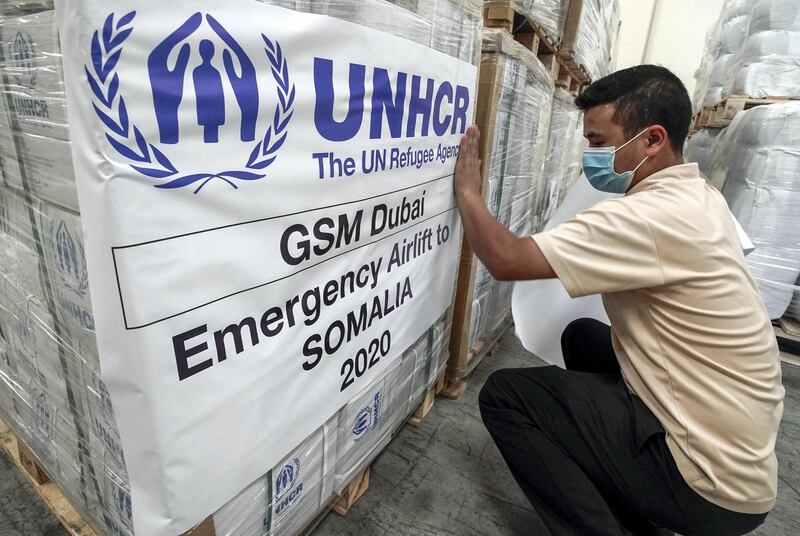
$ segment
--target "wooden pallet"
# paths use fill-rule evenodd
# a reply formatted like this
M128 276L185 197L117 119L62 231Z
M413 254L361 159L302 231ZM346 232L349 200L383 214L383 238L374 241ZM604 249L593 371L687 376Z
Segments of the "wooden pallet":
M570 58L562 58L557 44L544 30L540 25L530 18L515 11L510 1L505 0L493 0L484 4L484 23L486 27L501 28L511 33L514 39L533 52L550 73L551 78L556 85L565 89L575 95L579 95L590 81L583 67Z
M62 525L70 536L97 536L98 534L73 506L51 480L28 447L8 428L3 419L4 415L0 414L0 443L3 449L29 481L32 487L42 499L45 504ZM302 534L310 534L313 530L331 510L344 517L367 490L369 486L370 467L368 466L357 475L340 496L331 501L327 507L320 512ZM217 536L212 516L208 516L205 520L180 536Z
M800 322L792 318L785 317L773 322L773 326L781 353L781 360L785 362L796 366L800 366Z
M698 111L694 115L690 130L692 134L704 128L723 128L729 125L735 116L740 112L762 105L766 105L789 101L791 97L767 97L759 99L736 95L738 96L731 96L715 105L705 105Z
M371 466L368 466L358 473L341 495L337 497L327 504L299 533L303 536L308 536L312 534L317 527L332 510L342 516L346 516L356 503L369 488L369 483ZM195 527L186 532L182 536L217 536L213 520L213 516L209 516L205 520Z
M95 532L76 510L49 478L27 446L9 429L3 420L4 416L0 416L0 442L4 451L27 478L33 488L54 515L64 527L70 536L96 536Z
M436 396L442 392L445 388L446 370L443 370L434 385L432 385L427 391L424 400L416 410L411 415L406 422L411 425L417 427L421 425L424 420L433 408Z
M457 399L465 390L468 377L475 368L485 357L493 354L499 347L499 341L505 333L514 323L510 311L497 328L491 334L487 334L477 341L467 354L465 359L449 363L448 366L445 385L440 394L449 399Z

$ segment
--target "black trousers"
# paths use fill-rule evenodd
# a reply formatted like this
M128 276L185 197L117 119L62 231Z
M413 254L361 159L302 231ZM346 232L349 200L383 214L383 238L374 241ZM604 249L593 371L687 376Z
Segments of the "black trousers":
M612 346L609 326L591 319L581 319L570 324L562 335L562 349L568 371L553 366L545 367L498 370L490 376L480 394L479 402L483 420L518 484L553 535L633 535L664 534L664 528L689 536L698 535L721 536L746 534L762 524L767 514L745 514L733 512L710 503L691 489L680 474L666 444L664 429L649 409L625 387Z

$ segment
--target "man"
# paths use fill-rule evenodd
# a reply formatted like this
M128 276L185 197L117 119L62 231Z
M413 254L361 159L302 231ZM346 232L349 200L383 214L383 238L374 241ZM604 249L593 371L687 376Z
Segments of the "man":
M558 277L572 297L601 293L612 326L586 319L571 323L561 337L567 370L552 367L500 370L491 375L479 396L482 418L520 487L553 535L663 534L665 528L686 535L744 535L762 523L776 498L777 466L774 448L784 395L777 346L763 302L746 266L733 221L723 197L700 177L696 164L682 164L682 149L691 119L690 99L681 81L666 68L644 65L617 72L592 84L575 102L585 112L584 133L591 145L584 155L584 174L597 189L626 195L600 203L552 230L523 238L515 237L492 217L481 200L477 129L471 126L461 144L454 184L467 240L496 279L522 280Z

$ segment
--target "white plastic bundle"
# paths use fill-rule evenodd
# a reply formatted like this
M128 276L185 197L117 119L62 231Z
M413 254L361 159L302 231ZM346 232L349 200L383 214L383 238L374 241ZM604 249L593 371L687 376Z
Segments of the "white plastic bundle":
M706 66L706 75L703 81L702 94L700 101L701 105L714 105L725 99L728 95L735 75L739 57L750 27L751 13L749 0L726 0L722 7L721 13L716 25L707 55Z
M692 97L693 111L697 111L703 106L703 102L708 83L710 67L714 59L713 55L716 45L716 34L718 27L716 22L707 28L706 32L704 50L700 65L693 74L695 81L695 88Z
M684 158L686 162L693 162L697 163L701 172L707 180L711 180L712 170L713 151L714 143L720 133L721 129L707 128L696 133L687 141L684 153ZM721 189L722 184L713 184L717 189Z
M784 315L794 298L800 273L800 239L796 231L800 207L800 101L757 107L737 115L736 119L717 140L714 151L714 175L725 177L723 192L734 214L756 246L756 250L747 257L747 262L765 301L770 318L776 319Z
M800 96L800 3L795 0L759 0L754 7L750 6L752 17L747 38L738 60L731 94L741 94L757 98L772 96Z

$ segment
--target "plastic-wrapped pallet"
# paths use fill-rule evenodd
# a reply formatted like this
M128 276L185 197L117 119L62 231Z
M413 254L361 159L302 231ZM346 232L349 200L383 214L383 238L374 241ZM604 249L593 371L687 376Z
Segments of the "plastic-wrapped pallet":
M584 136L583 120L578 121L577 127L574 131L570 157L566 175L560 190L558 205L560 205L569 191L582 176L583 165L582 160L584 150L588 146L588 142Z
M773 96L800 97L800 3L795 0L760 0L753 6L752 2L748 2L748 8L752 13L748 33L736 65L736 72L731 93L758 98Z
M401 35L410 40L426 46L430 45L433 27L432 22L419 16L415 12L395 6L386 0L368 0L356 2L337 0L316 0L311 3L311 12L331 16L397 35Z
M51 1L17 0L0 5L0 172L0 411L16 434L30 447L45 470L98 534L133 535L129 482L113 409L100 373L80 218L71 159L60 54ZM350 477L374 459L411 410L419 404L446 366L450 325L447 313L428 329L387 372L267 473L212 515L217 535L289 535L299 533L343 488ZM482 12L481 0L387 1L267 0L271 4L299 11L329 14L407 38L469 62L478 62Z
M583 66L591 80L596 80L613 72L616 57L620 24L621 20L618 0L570 0L561 49L562 56L571 58L577 63Z
M397 35L426 46L430 46L454 57L471 62L475 61L480 27L482 23L480 0L468 0L464 2L453 0L363 0L358 2L346 0L308 0L310 12L331 16Z
M697 107L704 105L714 105L725 99L728 95L736 72L736 67L739 56L748 33L751 17L750 1L746 0L726 0L722 7L719 19L710 30L711 37L707 42L707 48L697 74L698 84L695 94Z
M707 128L701 130L695 134L687 141L684 153L685 162L693 162L697 163L701 172L707 180L710 180L712 174L713 146L722 129L714 128ZM717 189L721 189L722 184L713 184Z
M482 125L487 157L484 162L484 175L488 183L486 198L490 212L514 233L520 236L530 234L540 227L542 220L540 210L545 193L544 168L554 86L547 71L534 55L501 30L487 29L484 33L480 91L483 99L490 97L478 122ZM496 282L480 262L475 274L470 328L469 347L473 346L480 337L496 328L510 310L510 284Z
M510 3L515 11L525 16L540 27L549 38L557 45L561 42L562 37L569 4L569 0L511 0ZM496 3L496 0L484 0L485 5Z
M0 325L7 358L0 365L0 386L11 398L1 409L12 419L11 424L76 507L96 522L98 529L119 534L130 519L126 510L126 475L112 410L99 380L91 312L76 195L69 145L64 88L52 5L24 1L3 12L24 15L0 19L2 90L0 96L3 131L0 135L0 160L4 181L0 189L4 215L0 252ZM50 11L37 12L36 8L49 7Z
M0 17L8 18L13 17L17 17L32 13L44 11L49 9L53 9L53 0L15 0L13 1L3 2L0 6Z
M544 177L545 187L541 207L538 212L542 215L541 226L545 224L558 205L565 184L573 177L576 139L575 133L580 124L582 130L581 114L578 108L574 105L574 96L562 88L556 88L554 95L550 126L549 143L544 170Z
M735 121L723 131L715 143L713 176L725 176L723 193L733 213L756 246L756 250L747 257L747 262L765 301L770 318L777 319L784 315L794 300L800 271L800 240L796 231L797 218L800 213L800 101L756 107L737 115Z
M704 50L700 65L694 72L693 77L695 80L695 88L692 97L693 111L697 111L701 109L703 105L703 101L708 82L710 66L714 58L712 57L716 46L716 32L718 28L716 22L707 28L706 32Z

